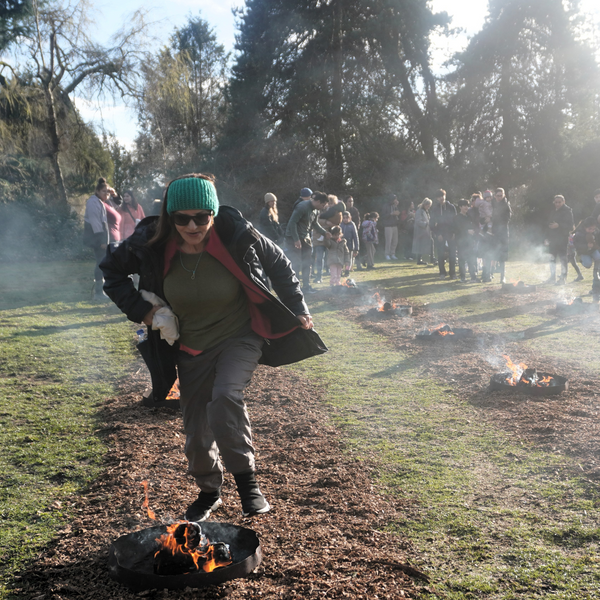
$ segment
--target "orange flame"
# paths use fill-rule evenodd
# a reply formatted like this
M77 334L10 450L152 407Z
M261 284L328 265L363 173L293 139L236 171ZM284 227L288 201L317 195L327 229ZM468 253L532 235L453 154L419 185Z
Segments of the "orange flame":
M180 521L167 526L167 532L156 539L160 547L155 554L155 558L162 550L169 550L173 556L179 555L189 555L192 559L196 568L207 572L211 572L217 568L222 566L226 566L232 563L232 559L216 559L214 555L214 547L206 537L202 537L202 544L194 548L190 548L189 531L186 527L185 534L185 543L181 544L177 542L174 533L180 525L188 523L187 521Z
M372 297L375 301L377 303L378 311L383 312L387 310L392 310L397 308L397 304L393 302L386 302L381 298L379 293L375 293ZM386 308L386 304L388 305Z
M444 322L439 325L429 330L433 333L437 333L435 334L443 336L450 335L455 335L453 330L446 331L442 331L442 327L443 328L447 326Z
M515 365L507 355L503 355L503 358L506 360L507 366L512 372L512 377L508 377L506 380L507 383L512 386L516 386L520 379L523 373L528 367L523 363L519 363L519 365Z
M145 481L141 482L141 484L144 488L144 501L141 507L147 510L148 517L153 520L157 520L156 519L155 513L151 510L149 506L148 491L148 483L145 479Z
M552 379L554 378L551 376L544 376L541 380L537 382L537 386L540 387L547 387Z
M166 398L168 400L178 400L180 397L179 380L177 379L173 385Z
M383 312L384 308L383 309L384 303L383 301L382 301L380 296L379 293L375 293L372 297L375 301L377 305L378 309L378 310Z

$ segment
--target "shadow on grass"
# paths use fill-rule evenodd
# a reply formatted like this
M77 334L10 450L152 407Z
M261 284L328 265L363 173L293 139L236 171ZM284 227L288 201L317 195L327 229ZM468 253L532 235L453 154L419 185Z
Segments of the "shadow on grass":
M113 315L111 318L105 317L104 319L93 321L85 321L62 326L56 326L52 325L48 326L34 326L27 330L14 333L8 338L45 336L60 332L72 330L77 330L85 328L104 327L112 321L121 322L122 318L121 313Z

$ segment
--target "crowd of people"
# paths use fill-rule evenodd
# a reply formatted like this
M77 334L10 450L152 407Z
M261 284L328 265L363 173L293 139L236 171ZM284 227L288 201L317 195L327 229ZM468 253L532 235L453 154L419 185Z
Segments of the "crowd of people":
M97 300L102 300L106 297L103 291L103 276L99 266L100 262L105 256L108 244L116 244L132 235L136 226L145 216L142 206L136 201L133 191L129 190L124 192L122 197L110 186L104 178L99 178L94 193L87 201L84 218L84 232L83 243L94 251L95 259L93 298Z
M261 213L258 226L262 232L284 248L290 258L306 294L316 291L310 283L322 283L323 272L328 268L332 287L341 284L340 272L347 275L354 269L375 269L375 253L382 234L385 261L399 261L398 253L422 266L438 266L440 279L456 280L462 282L492 282L496 273L500 283L506 282L506 264L508 257L512 210L504 189L499 187L494 191L474 192L469 199L460 199L455 204L447 200L445 189L438 190L433 199L425 198L415 209L413 201L402 207L396 195L391 195L379 213L367 212L361 217L351 195L342 201L337 196L304 188L292 208L292 213L285 229L267 206L277 201L271 192L264 197L266 206ZM566 203L564 196L556 194L545 231L545 242L549 256L550 276L545 283L566 284L569 263L578 275L575 281L581 281L583 277L577 258L585 268L593 268L593 296L600 296L600 239L596 240L600 227L600 189L593 194L597 206L592 215L575 227L572 210ZM557 262L562 268L557 275Z
M280 222L277 196L267 193L255 226L270 240L282 247L291 261L305 293L315 292L313 285L322 283L324 274L330 277L329 285L336 286L354 270L375 269L375 255L382 237L384 261L411 260L422 266L438 266L440 279L457 280L461 282L492 282L496 274L500 283L505 283L510 234L511 206L503 188L473 193L469 200L448 201L444 189L437 190L432 200L426 197L415 209L414 202L401 203L393 193L383 205L380 214L375 211L360 213L352 196L339 197L304 187L300 192L286 224ZM593 196L596 204L592 214L575 228L572 211L561 194L555 197L545 233L551 274L545 283L566 284L569 265L576 271L576 282L584 278L579 264L593 269L593 295L600 294L600 246L595 239L600 226L600 189ZM122 197L101 178L86 207L84 242L94 250L96 258L94 297L99 300L104 298L99 263L109 243L118 243L131 235L145 213L131 190L124 192Z

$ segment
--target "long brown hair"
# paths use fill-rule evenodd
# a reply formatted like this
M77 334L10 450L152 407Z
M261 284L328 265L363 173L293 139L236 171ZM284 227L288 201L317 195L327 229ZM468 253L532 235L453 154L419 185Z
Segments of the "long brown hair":
M131 205L135 211L138 207L138 203L136 199L132 190L125 190L127 191L123 192L123 198L127 193L131 198ZM124 204L124 199L123 202Z
M149 246L164 244L170 240L178 237L179 235L174 225L174 221L172 216L167 213L168 199L168 191L171 184L175 181L188 178L194 178L205 179L215 185L215 176L211 174L191 173L175 178L169 182L165 191L164 198L156 228L156 231L147 244Z

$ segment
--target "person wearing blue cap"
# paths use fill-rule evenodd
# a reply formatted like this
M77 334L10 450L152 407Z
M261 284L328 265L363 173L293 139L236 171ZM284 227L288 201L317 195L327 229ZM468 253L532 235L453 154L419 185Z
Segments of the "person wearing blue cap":
M189 470L201 491L184 515L188 521L203 521L222 504L223 463L235 479L244 516L264 514L271 508L259 488L255 474L255 456L249 419L244 400L244 390L259 362L273 366L291 363L325 352L326 348L314 330L312 320L290 262L279 247L260 233L234 208L219 204L213 176L190 174L174 180L168 186L160 216L143 219L129 238L117 248L110 248L101 265L105 280L104 290L131 321L148 325L148 341L154 362L148 366L164 378L161 389L154 389L155 398L164 398L179 374L180 402L186 436L185 450ZM151 292L168 305L178 320L178 337L171 347L162 337L157 316L162 309L147 301L141 292ZM129 274L140 274L139 291L134 287ZM265 278L269 278L276 295L271 293ZM162 381L153 371L153 381Z

